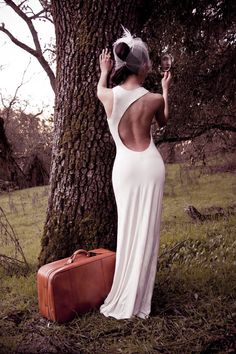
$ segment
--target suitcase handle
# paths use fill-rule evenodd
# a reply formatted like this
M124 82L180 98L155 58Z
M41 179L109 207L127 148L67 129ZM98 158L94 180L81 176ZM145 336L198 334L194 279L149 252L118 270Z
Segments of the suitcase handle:
M80 250L75 251L71 257L67 260L65 264L68 264L73 263L76 258L77 255L82 254L87 254L85 255L90 256L89 252L83 249L78 249Z

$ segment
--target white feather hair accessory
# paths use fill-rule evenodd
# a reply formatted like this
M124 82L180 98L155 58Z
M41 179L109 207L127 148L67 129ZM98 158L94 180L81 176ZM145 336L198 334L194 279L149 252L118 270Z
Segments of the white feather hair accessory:
M140 66L145 63L148 67L148 71L150 71L152 67L152 64L150 59L147 45L140 37L136 37L136 35L131 35L130 31L122 25L123 31L124 31L123 36L117 39L113 44L113 53L115 61L115 70L117 70L121 67L126 65L128 69L135 73L138 73ZM122 42L128 44L130 51L125 60L119 58L116 53L116 46Z

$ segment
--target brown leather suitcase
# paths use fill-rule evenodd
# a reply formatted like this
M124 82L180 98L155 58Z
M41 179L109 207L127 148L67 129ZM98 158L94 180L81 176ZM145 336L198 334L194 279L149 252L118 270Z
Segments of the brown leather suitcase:
M92 309L98 309L105 299L111 288L114 274L116 252L103 248L99 248L87 251L83 249L76 250L71 257L64 258L44 265L39 268L37 274L38 305L40 314L50 320L60 323L70 322L77 314L83 314Z

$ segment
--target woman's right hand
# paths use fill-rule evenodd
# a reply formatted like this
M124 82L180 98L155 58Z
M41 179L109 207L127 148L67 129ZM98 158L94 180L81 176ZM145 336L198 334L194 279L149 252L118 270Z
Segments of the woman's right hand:
M170 71L165 71L164 74L163 79L162 77L161 83L163 91L165 91L169 89L169 87L171 80L172 76Z
M109 71L111 71L113 64L113 60L111 59L110 58L111 53L109 51L108 53L108 48L104 49L103 48L101 55L100 53L99 58L100 68L101 72L109 73Z

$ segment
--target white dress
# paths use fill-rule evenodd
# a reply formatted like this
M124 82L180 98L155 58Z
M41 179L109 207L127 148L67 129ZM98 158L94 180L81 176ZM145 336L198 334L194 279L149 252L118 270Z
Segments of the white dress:
M151 310L151 304L157 268L157 262L159 247L162 204L165 175L165 166L161 155L155 145L150 130L150 143L147 149L140 151L129 149L122 141L118 132L118 125L123 115L131 104L136 105L135 101L150 91L141 86L130 91L118 85L113 88L113 110L108 122L109 128L116 146L116 155L113 166L112 175L112 183L116 201L118 217L117 232L116 262L112 286L104 302L99 309L100 313L119 319L124 319L133 317L148 318Z

